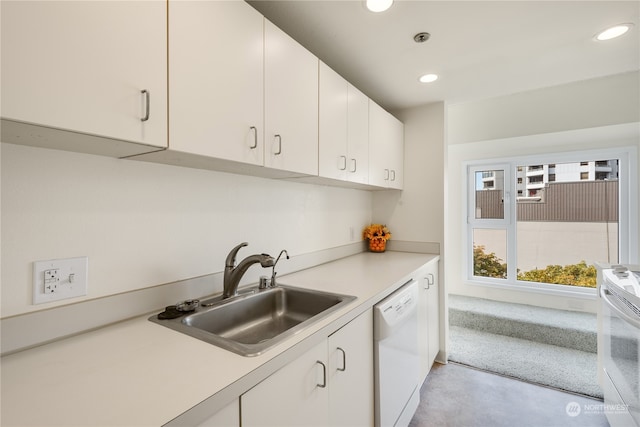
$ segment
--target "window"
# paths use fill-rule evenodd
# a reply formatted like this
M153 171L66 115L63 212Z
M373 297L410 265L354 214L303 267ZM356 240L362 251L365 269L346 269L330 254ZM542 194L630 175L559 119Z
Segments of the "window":
M514 287L545 292L563 292L595 294L595 262L637 263L637 248L635 227L638 223L638 214L624 195L635 194L637 181L629 179L637 159L634 148L551 155L510 159L502 163L468 165L468 217L467 252L469 280L486 285ZM584 172L584 164L603 169L600 174L593 174L590 180L588 172ZM484 181L490 176L496 186L490 188L484 187ZM517 197L510 197L512 187L516 190ZM609 158L596 162L595 158Z
M506 226L510 216L510 208L508 203L510 188L510 171L508 165L494 165L474 168L470 169L468 186L474 190L469 192L469 203L468 221L471 225L469 245L473 248L474 260L472 268L474 276L505 280L507 272L505 260L507 248L507 231ZM486 179L491 179L494 185L489 189L484 185Z

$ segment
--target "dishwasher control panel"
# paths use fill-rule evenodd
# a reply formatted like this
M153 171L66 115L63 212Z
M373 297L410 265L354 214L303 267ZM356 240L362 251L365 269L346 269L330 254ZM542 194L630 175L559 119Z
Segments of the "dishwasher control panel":
M398 290L374 306L374 331L382 335L386 335L390 329L414 316L417 311L417 307L419 294L418 290L417 281L411 280Z

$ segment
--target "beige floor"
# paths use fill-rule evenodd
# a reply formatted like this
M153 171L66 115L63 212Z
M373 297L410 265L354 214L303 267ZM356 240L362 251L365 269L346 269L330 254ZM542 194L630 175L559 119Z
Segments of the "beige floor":
M436 363L421 389L421 403L409 427L515 427L608 427L602 401L568 393L528 383L453 363L442 365Z

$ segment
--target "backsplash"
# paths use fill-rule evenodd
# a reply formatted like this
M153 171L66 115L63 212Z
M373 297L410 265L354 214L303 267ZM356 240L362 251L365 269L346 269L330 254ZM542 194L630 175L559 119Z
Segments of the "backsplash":
M90 155L7 144L2 144L2 271L2 318L86 300L104 297L222 271L227 252L239 242L248 241L249 245L238 254L239 259L251 254L264 252L275 254L286 248L293 257L359 242L361 226L371 221L372 195L367 191L330 187L115 159ZM89 283L86 297L33 306L32 301L32 261L78 256L89 256Z

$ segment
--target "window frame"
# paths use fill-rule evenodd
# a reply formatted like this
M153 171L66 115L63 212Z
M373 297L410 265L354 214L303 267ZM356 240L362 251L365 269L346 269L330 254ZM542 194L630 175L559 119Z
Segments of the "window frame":
M517 280L517 212L516 208L517 196L513 190L516 185L516 170L518 166L596 161L604 159L619 159L619 190L618 246L619 264L638 264L638 205L632 202L638 195L637 147L630 146L604 149L571 151L520 156L512 156L504 158L465 162L463 166L466 174L465 202L466 220L464 225L465 229L464 262L467 280L472 284L548 294L558 294L592 298L596 296L596 289L574 286L542 283ZM489 229L507 229L507 251L507 275L507 279L474 276L473 243L474 228ZM505 170L504 220L475 219L475 172L496 169Z

